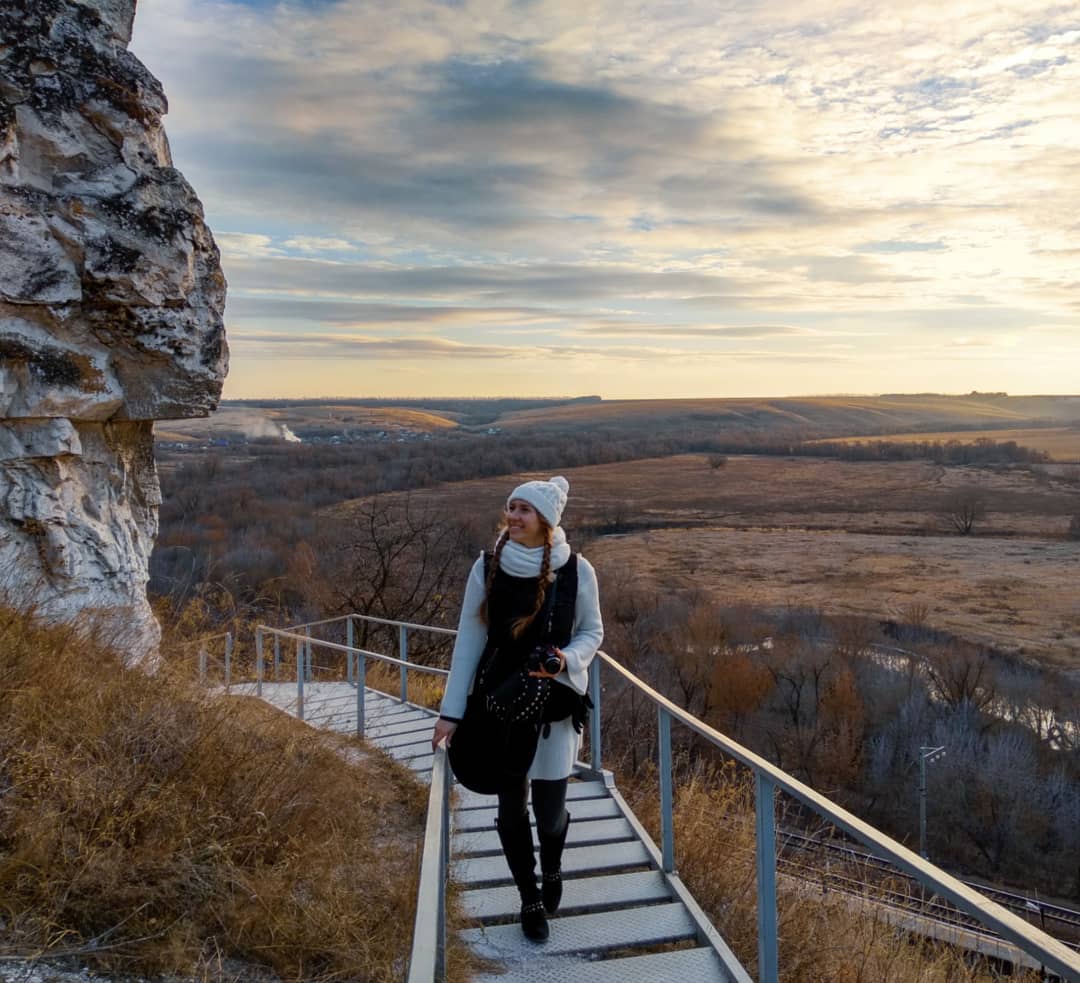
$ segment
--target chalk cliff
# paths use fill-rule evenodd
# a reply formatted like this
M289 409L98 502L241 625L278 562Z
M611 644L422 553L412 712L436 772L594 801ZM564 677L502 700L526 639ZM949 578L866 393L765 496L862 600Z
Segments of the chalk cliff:
M161 119L168 107L160 84L128 50L136 0L4 0L0 10L0 496L0 592L7 600L34 605L45 617L67 620L98 613L125 629L124 642L136 658L154 651L160 635L145 594L160 497L152 444L152 420L206 415L216 404L228 363L222 318L226 287L217 250L197 196L173 165Z

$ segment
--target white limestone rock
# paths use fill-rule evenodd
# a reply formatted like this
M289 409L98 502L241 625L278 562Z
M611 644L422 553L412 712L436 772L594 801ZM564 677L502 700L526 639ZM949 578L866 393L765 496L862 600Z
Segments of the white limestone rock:
M152 420L206 415L216 405L228 363L222 319L226 289L217 250L197 197L172 163L161 119L168 105L159 83L128 50L136 0L6 0L0 7L0 295L0 581L0 594L55 619L85 618L89 612L121 614L133 658L153 651L160 636L144 594L160 496L152 452Z

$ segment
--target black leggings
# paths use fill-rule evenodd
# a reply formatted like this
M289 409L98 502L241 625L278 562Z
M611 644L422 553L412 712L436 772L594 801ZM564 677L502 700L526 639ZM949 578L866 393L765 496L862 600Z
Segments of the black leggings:
M562 831L566 813L565 805L568 780L564 778L559 780L532 780L532 804L538 831L543 835L554 836ZM527 816L528 778L506 784L498 793L498 817L500 824L513 824Z

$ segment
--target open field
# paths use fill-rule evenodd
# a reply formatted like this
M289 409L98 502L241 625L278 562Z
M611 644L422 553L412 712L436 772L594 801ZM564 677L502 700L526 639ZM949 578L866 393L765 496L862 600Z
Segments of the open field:
M435 434L460 427L472 431L492 426L510 433L591 430L622 435L692 431L701 435L725 433L770 437L876 435L957 428L988 429L988 436L1003 440L1002 428L1017 428L1036 422L1080 423L1080 397L947 396L927 394L911 396L606 401L591 397L568 400L492 400L404 401L399 405L386 401L338 400L224 402L210 418L162 422L156 429L159 440L183 443L229 437L293 439L285 431L306 440L351 439L385 433Z
M1056 462L1080 462L1080 427L1074 426L1069 427L1021 428L973 432L969 430L932 432L912 434L897 434L884 437L876 435L846 437L831 441L845 443L887 441L896 443L933 442L956 442L971 444L979 440L990 439L998 443L1011 441L1021 446L1045 452Z
M733 456L715 469L703 455L681 456L567 470L572 496L565 523L604 577L642 579L660 589L667 583L699 586L727 605L817 606L826 611L895 619L905 607L926 605L928 625L1046 664L1080 670L1080 545L1064 539L1070 516L1080 511L1080 479L1074 468L1018 466L1007 468L943 467L923 462L844 462L822 459ZM462 515L490 513L494 525L506 493L520 479L547 475L531 475L456 483L411 493L414 500ZM971 485L981 490L988 511L968 537L952 533L945 505L951 492Z
M1080 421L1080 396L1014 397L989 395L951 396L924 394L889 396L851 396L757 399L619 400L543 407L504 414L498 422L506 428L574 426L625 426L648 427L684 420L699 426L707 423L733 428L765 431L822 429L836 433L885 433L955 427L986 428L1020 426L1027 422L1049 420Z

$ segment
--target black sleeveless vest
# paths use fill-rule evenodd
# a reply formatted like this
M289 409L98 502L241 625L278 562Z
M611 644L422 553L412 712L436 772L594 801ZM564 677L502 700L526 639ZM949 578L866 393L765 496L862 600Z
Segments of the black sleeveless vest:
M489 691L522 665L537 644L550 643L561 648L569 643L572 636L578 585L577 554L573 554L556 573L554 609L550 616L551 630L547 631L551 585L539 613L519 638L513 638L512 629L514 620L532 613L536 602L538 577L516 578L499 568L496 572L487 601L488 629L487 641L478 667L477 688L482 692ZM493 553L484 553L485 582L494 558Z

